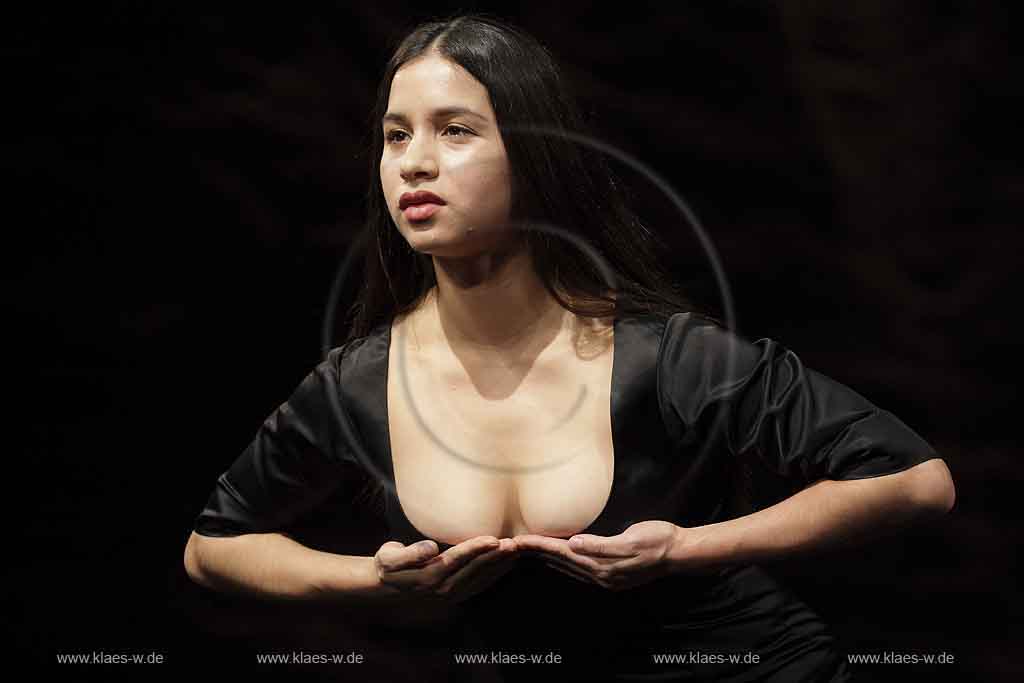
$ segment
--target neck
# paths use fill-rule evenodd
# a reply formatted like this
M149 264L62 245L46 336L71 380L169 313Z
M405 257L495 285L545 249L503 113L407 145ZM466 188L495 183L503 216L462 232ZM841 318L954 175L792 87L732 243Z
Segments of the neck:
M563 327L566 312L547 290L533 268L528 252L522 245L503 251L499 250L466 258L433 257L437 284L429 298L440 333L452 348L483 354L492 354L517 351L538 341L542 344L550 343Z

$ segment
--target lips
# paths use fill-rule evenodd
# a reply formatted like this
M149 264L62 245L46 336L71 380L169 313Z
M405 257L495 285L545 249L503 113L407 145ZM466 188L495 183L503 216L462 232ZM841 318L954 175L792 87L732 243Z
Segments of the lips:
M406 219L413 222L418 222L425 221L442 209L442 205L428 202L426 203L410 205L402 212Z
M428 204L428 203L441 205L445 204L444 200L429 191L422 190L401 195L399 203L399 209L404 211L407 207L419 204Z

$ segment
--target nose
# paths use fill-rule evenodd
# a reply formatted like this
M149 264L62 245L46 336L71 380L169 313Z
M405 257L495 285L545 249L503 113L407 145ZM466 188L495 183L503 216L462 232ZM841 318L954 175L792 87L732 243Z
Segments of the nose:
M421 134L419 143L414 139L407 144L400 163L400 173L403 179L408 181L418 176L431 177L437 173L437 164L434 152L428 137Z

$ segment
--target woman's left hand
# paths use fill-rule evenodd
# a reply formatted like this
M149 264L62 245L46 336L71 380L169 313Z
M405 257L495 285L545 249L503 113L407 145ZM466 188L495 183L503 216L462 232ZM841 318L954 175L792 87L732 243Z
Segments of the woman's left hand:
M616 536L606 537L583 534L564 539L532 534L525 534L514 537L517 547L526 554L542 557L549 566L576 579L601 586L614 591L626 589L649 582L674 572L675 568L671 563L669 554L683 529L669 522L656 520L636 523Z

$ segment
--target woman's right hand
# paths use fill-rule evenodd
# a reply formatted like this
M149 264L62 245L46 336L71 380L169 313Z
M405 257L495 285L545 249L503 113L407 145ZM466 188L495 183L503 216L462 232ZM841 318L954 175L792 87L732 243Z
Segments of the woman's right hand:
M408 546L396 541L389 541L383 544L373 558L380 581L413 596L438 599L442 602L454 604L460 603L487 588L512 568L520 553L512 539L498 539L493 536L479 536L462 542L439 554L436 542L427 540Z

